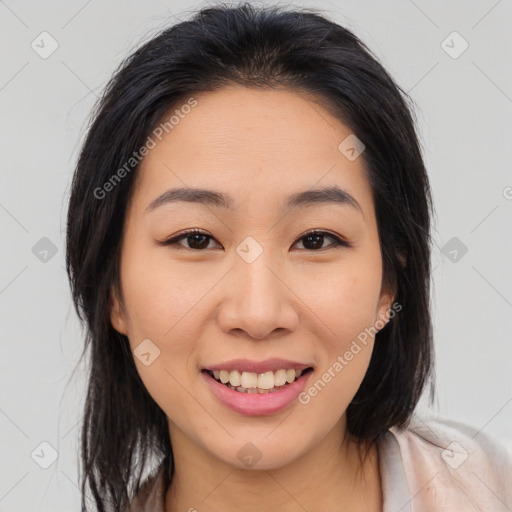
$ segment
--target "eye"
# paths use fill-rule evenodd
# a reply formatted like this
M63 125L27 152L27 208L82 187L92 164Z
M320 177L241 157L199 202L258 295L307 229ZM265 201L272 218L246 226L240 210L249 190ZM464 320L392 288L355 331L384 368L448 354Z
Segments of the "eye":
M197 229L193 229L185 232L177 236L160 243L165 246L172 245L179 245L184 248L189 249L196 250L200 250L208 248L209 240L213 240L213 237ZM182 239L187 239L187 242L191 242L191 246L187 247L179 243Z
M325 231L313 230L300 237L294 245L303 240L303 245L305 245L304 250L313 251L324 249L339 247L350 247L349 243L334 235ZM196 251L200 251L208 248L210 240L215 240L212 236L198 229L194 229L182 233L179 235L159 243L165 246L178 246ZM325 248L323 245L325 238L329 238L334 241ZM188 247L180 243L184 238L188 242Z
M317 251L320 249L333 248L341 246L346 247L350 246L347 242L336 236L324 231L314 230L305 234L299 238L299 241L303 240L306 242L302 245L307 245L311 247L305 247L306 250L310 250ZM322 247L325 238L329 238L335 241L326 247Z

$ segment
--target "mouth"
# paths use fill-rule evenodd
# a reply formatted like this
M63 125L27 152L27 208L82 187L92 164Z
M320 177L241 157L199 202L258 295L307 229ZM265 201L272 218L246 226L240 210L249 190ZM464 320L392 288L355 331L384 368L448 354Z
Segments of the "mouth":
M305 378L313 371L313 366L303 368L297 368L279 369L275 371L268 371L260 373L235 370L219 370L203 369L202 372L218 383L236 392L250 394L263 394L274 393L285 389L296 381Z

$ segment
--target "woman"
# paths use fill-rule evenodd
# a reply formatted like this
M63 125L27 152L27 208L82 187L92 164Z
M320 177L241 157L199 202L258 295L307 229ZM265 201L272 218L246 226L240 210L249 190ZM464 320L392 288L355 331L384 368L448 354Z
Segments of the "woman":
M90 378L82 434L82 510L88 485L98 511L361 510L367 511L502 510L512 507L511 457L496 441L464 424L414 416L415 407L429 380L434 398L432 328L430 310L430 223L432 205L429 185L407 97L362 42L346 29L310 11L244 6L208 8L154 37L126 60L112 79L98 105L80 155L72 186L67 225L67 267L76 309L87 328L87 345L91 350Z

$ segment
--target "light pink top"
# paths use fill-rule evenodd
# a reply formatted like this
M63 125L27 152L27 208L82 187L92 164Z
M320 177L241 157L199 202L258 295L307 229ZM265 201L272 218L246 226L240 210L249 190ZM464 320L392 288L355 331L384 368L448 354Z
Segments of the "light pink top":
M469 425L451 420L415 415L406 429L390 428L378 443L379 461L383 495L383 512L512 512L512 443L506 444ZM161 466L147 481L147 486L132 502L127 512L165 512L164 504L163 473L165 467Z

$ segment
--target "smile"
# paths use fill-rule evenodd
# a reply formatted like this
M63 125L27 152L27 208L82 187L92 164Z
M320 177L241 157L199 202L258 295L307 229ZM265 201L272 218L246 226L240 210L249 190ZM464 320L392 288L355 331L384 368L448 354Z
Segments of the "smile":
M283 411L296 402L299 395L304 389L313 372L313 366L297 369L281 369L274 371L269 371L259 373L236 370L217 370L203 369L200 374L209 391L220 405L237 413L248 416L259 416L275 414ZM231 378L237 386L232 385Z
M230 371L226 370L204 370L213 378L218 382L224 384L229 388L244 393L255 393L262 394L275 392L280 390L292 383L304 373L312 370L311 366L305 369L280 369L276 371L269 371L261 373L235 370Z

